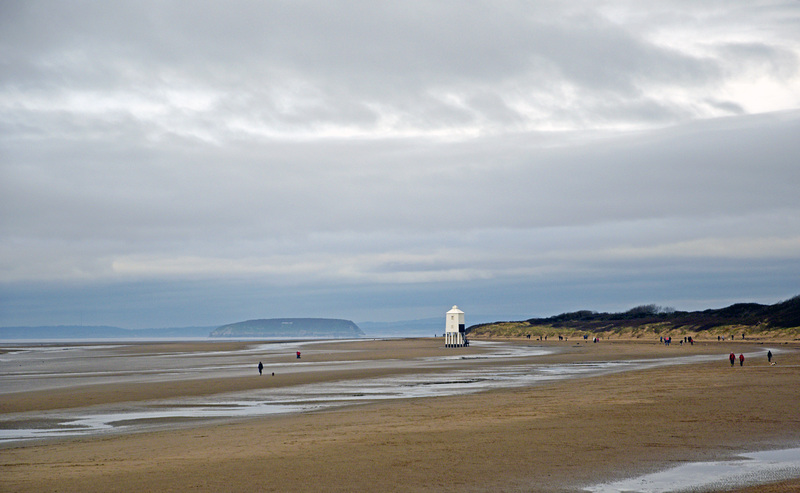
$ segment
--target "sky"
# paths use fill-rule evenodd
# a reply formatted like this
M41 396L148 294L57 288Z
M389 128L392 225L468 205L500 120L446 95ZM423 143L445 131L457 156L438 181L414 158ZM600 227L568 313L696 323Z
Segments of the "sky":
M736 302L776 303L800 292L800 2L745 0L378 2L338 1L7 1L0 2L0 326L79 324L132 328L217 325L255 318L328 317L364 321L394 321L439 317L457 303L470 323L542 317L575 310L622 311L644 303L685 310L723 307Z

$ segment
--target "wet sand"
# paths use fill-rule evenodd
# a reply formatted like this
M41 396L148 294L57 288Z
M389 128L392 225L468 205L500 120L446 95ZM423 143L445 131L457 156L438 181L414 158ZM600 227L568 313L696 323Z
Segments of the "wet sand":
M606 341L596 344L572 341L539 343L525 340L514 343L557 347L563 352L535 358L540 363L564 363L714 354L720 360L542 383L527 387L496 390L469 395L397 400L294 415L283 415L155 432L21 444L0 450L0 491L295 491L579 491L581 487L662 470L682 462L724 460L744 451L798 447L800 438L800 346L769 342L778 364L770 367L764 355L731 368L725 357L731 351L748 353L768 347L753 343L709 342L667 347L651 342ZM0 395L1 413L66 408L85 404L143 401L157 398L191 396L412 371L406 368L381 367L363 370L281 373L277 377L237 376L89 385ZM441 355L445 351L479 355L481 348L442 349L441 340L414 339L389 341L358 341L335 346L352 352L331 354L330 359L388 360ZM209 345L195 344L129 346L124 351L208 353ZM780 493L800 490L800 478L779 483L729 490ZM328 358L325 347L313 347L303 358ZM290 354L271 364L290 364Z

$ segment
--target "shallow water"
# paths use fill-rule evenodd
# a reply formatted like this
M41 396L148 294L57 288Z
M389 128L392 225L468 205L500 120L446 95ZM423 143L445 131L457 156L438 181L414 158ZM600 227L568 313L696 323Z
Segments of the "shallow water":
M775 482L800 476L800 448L744 453L732 460L724 461L687 463L664 471L616 482L589 487L584 490L591 493L615 493L619 492L642 493L667 493L712 491Z
M346 380L217 395L29 413L6 414L0 417L0 445L27 440L134 432L168 427L189 426L197 422L303 412L351 404L393 399L446 396L479 392L492 389L533 385L547 381L590 376L662 366L716 360L719 356L691 356L641 360L590 362L552 365L536 363L536 357L552 353L558 349L485 342L475 342L485 352L469 355L452 354L418 359L360 360L317 362L302 360L286 365L286 355L302 349L304 354L313 355L315 351L312 341L260 345L239 351L137 354L132 355L111 351L119 345L18 347L0 357L0 393L112 382L143 382L226 376L253 376L253 356L264 361L264 374L347 369L400 368L426 370L406 375ZM327 344L324 353L348 352Z

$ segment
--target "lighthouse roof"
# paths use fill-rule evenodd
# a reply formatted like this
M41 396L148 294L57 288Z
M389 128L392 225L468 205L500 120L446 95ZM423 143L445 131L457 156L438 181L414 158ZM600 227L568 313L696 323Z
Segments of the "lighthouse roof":
M457 306L458 305L454 305L451 310L447 312L448 314L451 313L464 313L464 312L460 310Z

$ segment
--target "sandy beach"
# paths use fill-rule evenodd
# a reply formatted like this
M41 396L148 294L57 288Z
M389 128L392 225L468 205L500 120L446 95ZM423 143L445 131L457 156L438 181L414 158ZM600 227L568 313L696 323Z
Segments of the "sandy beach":
M715 355L708 361L565 379L462 395L405 399L337 407L314 412L269 416L127 434L15 443L0 449L0 491L17 491L578 491L589 485L631 477L668 468L682 462L732 459L740 452L800 447L800 345L795 342L705 342L667 347L655 341L546 342L509 340L509 344L557 348L553 354L533 357L521 362L549 365ZM214 378L167 378L142 381L103 382L0 394L0 415L93 406L239 392L435 370L427 367L365 365L367 369L303 370L259 377L251 366L239 374ZM444 349L440 338L322 344L308 347L302 360L330 364L345 358L374 363L422 359L453 354L480 357L481 347ZM250 343L162 343L127 345L115 350L123 354L161 354L245 350ZM780 482L726 490L748 492L800 492L800 477ZM289 352L264 362L268 369L291 365L295 354ZM730 352L764 354L731 367L726 356ZM476 366L520 365L519 359L494 361L476 359ZM772 347L777 365L769 365L765 353Z

